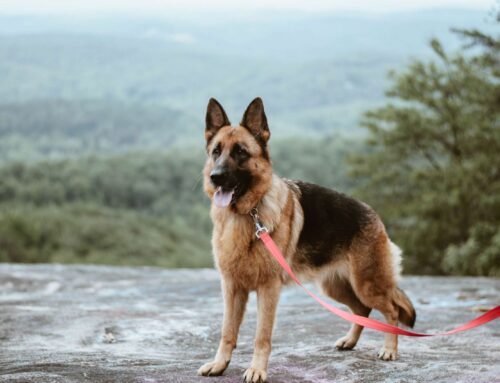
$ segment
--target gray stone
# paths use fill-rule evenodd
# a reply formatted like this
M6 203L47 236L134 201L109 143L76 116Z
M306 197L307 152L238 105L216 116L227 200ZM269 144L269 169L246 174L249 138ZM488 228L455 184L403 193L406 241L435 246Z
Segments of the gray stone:
M142 383L165 382L241 382L241 376L251 360L256 313L255 296L251 298L238 345L229 368L222 377L211 378L197 377L195 372L199 366L213 357L217 347L222 315L222 304L218 274L213 270L169 270L125 267L0 264L0 382L138 382ZM347 331L349 324L327 312L296 287L291 286L282 293L274 337L269 373L269 382L489 382L500 381L500 320L462 334L444 337L424 338L400 337L399 358L396 362L384 362L377 359L376 354L383 341L383 334L367 329L354 351L336 351L333 342ZM480 315L480 311L499 304L500 280L484 278L431 277L405 277L401 283L417 308L416 331L435 332L450 329ZM381 319L378 312L372 316Z

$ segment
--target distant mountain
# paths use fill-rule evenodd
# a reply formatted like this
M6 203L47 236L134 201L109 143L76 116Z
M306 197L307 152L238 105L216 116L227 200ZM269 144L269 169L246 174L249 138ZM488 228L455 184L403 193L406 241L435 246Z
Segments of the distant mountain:
M168 15L162 18L119 17L69 20L61 17L21 16L0 16L0 150L12 153L20 148L41 155L58 153L62 155L76 148L116 151L174 144L195 139L203 125L204 108L209 97L216 96L227 109L233 122L238 122L247 103L257 95L264 97L272 129L282 136L342 132L348 135L358 134L357 121L363 111L382 102L387 70L400 67L414 57L428 57L427 41L437 35L447 48L456 48L461 43L449 31L450 27L488 27L485 13L468 10L438 10L379 15L349 14L266 13L234 16Z
M44 100L0 105L0 161L54 159L84 155L98 154L109 156L127 151L167 149L175 145L191 143L194 136L198 135L201 143L203 135L203 125L184 113L164 106L133 104L127 104L115 101L91 101L85 100L71 101Z

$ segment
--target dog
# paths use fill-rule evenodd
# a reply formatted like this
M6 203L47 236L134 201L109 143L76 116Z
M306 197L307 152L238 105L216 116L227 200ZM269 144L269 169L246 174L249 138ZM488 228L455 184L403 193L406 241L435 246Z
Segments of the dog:
M290 280L261 242L256 238L254 222L250 214L254 208L258 209L259 216L295 273L303 280L314 281L328 297L348 306L353 313L367 318L373 308L382 313L389 324L396 325L400 322L410 327L415 323L416 313L411 301L398 286L400 271L401 251L389 238L382 222L371 206L333 190L310 183L283 179L273 173L268 144L270 133L262 99L257 97L249 104L239 125L232 126L222 106L212 97L207 106L205 136L207 157L203 172L204 190L211 200L211 216L213 223L212 247L216 266L220 272L224 306L221 340L214 360L201 366L197 374L205 376L220 376L230 364L250 291L256 291L258 306L258 320L253 358L250 366L244 373L244 382L266 382L272 334L280 291ZM358 341L364 327L354 324L346 335L336 341L335 346L342 350L352 349ZM386 334L384 344L377 356L383 360L395 360L397 355L397 335Z

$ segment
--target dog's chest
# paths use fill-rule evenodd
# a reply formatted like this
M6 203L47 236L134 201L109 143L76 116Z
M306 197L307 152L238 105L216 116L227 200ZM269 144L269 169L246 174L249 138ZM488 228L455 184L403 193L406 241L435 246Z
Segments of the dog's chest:
M217 266L224 278L229 278L248 289L255 289L260 284L266 283L271 278L275 278L279 275L279 271L262 244L255 238L253 223L249 220L241 217L233 218L231 217L224 222L220 222L214 226L213 241L215 259Z

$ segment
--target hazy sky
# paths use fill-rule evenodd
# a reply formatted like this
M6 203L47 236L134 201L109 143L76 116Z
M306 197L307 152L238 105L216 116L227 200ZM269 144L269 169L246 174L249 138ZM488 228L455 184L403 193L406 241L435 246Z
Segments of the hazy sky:
M164 0L0 0L0 13L64 13L83 12L87 13L106 12L124 12L135 11L148 13L153 12L208 10L254 10L267 9L290 10L320 11L324 10L341 11L390 12L425 8L448 7L484 9L492 8L496 0L350 0L218 0L184 0L180 1Z

